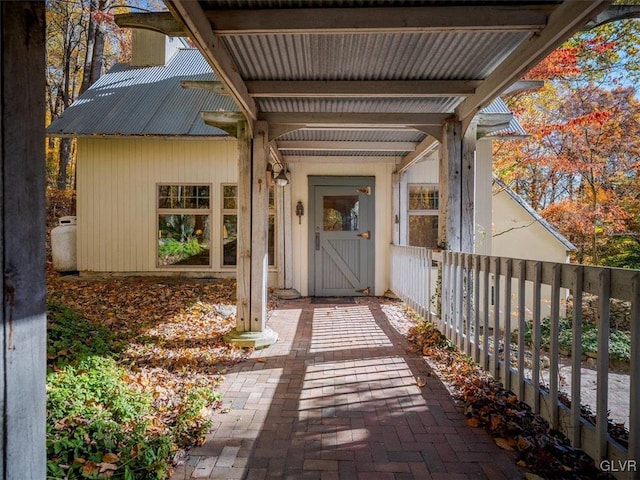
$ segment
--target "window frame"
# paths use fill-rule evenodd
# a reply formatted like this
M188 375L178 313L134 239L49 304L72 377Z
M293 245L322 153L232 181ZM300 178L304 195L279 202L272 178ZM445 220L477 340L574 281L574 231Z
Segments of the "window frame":
M156 200L155 229L156 234L155 241L155 250L156 268L161 269L195 269L199 270L206 269L211 269L213 266L212 255L213 245L212 232L213 210L213 183L191 182L181 182L177 183L171 182L156 182L155 189ZM209 218L208 222L209 226L209 238L208 265L181 265L177 264L167 265L160 265L159 248L160 231L159 226L159 221L160 215L207 215ZM172 187L176 186L185 187L209 187L209 204L208 208L160 208L160 187L164 186Z
M238 211L237 206L238 199L237 194L238 182L225 182L220 184L220 196L221 200L220 207L220 269L233 270L237 268L237 259L236 264L230 265L224 263L224 217L228 215L235 215L237 224ZM277 197L275 189L276 185L269 186L270 193L273 192L273 207L268 200L268 216L267 229L269 224L269 218L273 217L274 227L273 256L273 264L268 265L268 270L277 270L277 238L278 233L277 222ZM224 207L224 199L225 201L224 191L225 187L236 187L236 209L228 209ZM268 231L267 233L267 241L268 239ZM268 244L267 249L268 252Z

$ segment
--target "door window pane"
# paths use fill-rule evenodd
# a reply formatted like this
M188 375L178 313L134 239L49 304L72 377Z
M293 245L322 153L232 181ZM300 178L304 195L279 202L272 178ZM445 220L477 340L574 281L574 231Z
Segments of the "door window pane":
M359 199L359 195L343 195L339 196L323 196L323 231L355 231L358 229Z

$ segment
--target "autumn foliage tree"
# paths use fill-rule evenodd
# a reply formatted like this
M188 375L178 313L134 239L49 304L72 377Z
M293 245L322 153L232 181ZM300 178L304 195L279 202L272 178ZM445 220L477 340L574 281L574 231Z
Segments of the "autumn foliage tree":
M46 97L48 105L46 122L47 124L62 114L67 107L85 90L99 78L102 72L116 62L125 60L130 52L129 40L125 32L117 27L112 19L115 12L128 11L129 7L116 4L114 0L48 0L46 4L47 10L47 69L46 73L47 85ZM69 137L57 140L49 139L47 160L49 183L55 185L59 190L69 187L68 168L73 156L73 142Z
M545 80L545 86L538 91L522 93L509 99L509 105L531 137L527 140L496 143L494 169L496 174L528 201L574 243L576 260L580 262L621 266L640 267L640 245L638 233L640 205L638 167L640 160L640 104L631 85L638 75L637 66L630 55L637 55L638 33L634 20L605 25L596 30L578 35L554 52L529 73L528 78ZM627 254L637 250L637 255L619 255L621 247Z

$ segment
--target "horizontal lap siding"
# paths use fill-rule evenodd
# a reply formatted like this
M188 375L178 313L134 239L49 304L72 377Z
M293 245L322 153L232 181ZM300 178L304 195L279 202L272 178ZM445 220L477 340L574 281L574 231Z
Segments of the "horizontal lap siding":
M205 271L220 271L221 183L235 183L237 179L237 149L235 141L225 140L118 139L80 139L78 143L77 189L78 239L78 267L80 271L134 272L176 271L175 268L156 268L157 215L156 208L156 187L158 183L204 183L212 185L211 196L212 213L211 222L212 267L207 269L189 267L180 270Z

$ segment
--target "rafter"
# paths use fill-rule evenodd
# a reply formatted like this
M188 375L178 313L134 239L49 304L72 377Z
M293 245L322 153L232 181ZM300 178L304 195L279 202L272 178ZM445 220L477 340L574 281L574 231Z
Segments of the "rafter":
M599 14L585 25L584 30L589 30L610 22L628 19L640 18L640 5L612 5Z
M462 121L463 125L468 125L473 117L481 107L491 101L510 85L519 79L528 70L536 64L554 49L572 33L576 31L591 18L596 15L611 2L607 0L600 0L592 1L577 0L563 2L549 17L547 26L540 33L521 45L491 73L477 89L475 94L467 98L456 110L457 117Z
M298 155L288 156L283 156L288 163L301 163L305 162L314 163L338 163L342 164L347 163L351 164L360 163L386 163L397 164L402 157L377 155L346 156L344 155L337 156L333 155L329 156L320 156L306 155L302 156Z
M211 26L199 2L186 0L165 0L165 3L175 16L182 21L191 38L205 57L223 83L225 88L247 117L249 130L251 132L253 123L257 117L257 108L254 100L249 96L247 88L230 53L219 37L211 30Z
M481 81L477 80L448 81L434 80L417 80L413 81L245 81L250 96L257 98L339 98L343 97L354 98L360 97L371 98L378 97L382 98L445 97L463 97L473 94ZM228 94L221 82L211 81L182 81L183 88L193 88L209 90L223 95Z
M406 155L398 165L397 172L400 173L406 170L422 158L432 152L439 147L439 142L435 137L428 136L410 153Z
M377 142L365 141L280 141L277 148L282 151L290 150L307 151L375 151L404 152L413 150L418 145L414 142L405 142L381 141Z
M225 35L278 33L287 34L333 34L454 31L464 30L475 31L527 31L543 29L547 22L548 12L542 7L514 7L504 6L498 9L488 9L482 6L445 6L440 7L384 7L360 8L323 8L212 10L206 12L217 34Z
M121 28L134 28L151 30L172 37L183 37L187 35L185 28L168 12L151 12L149 13L134 13L118 14L114 16L115 23Z

